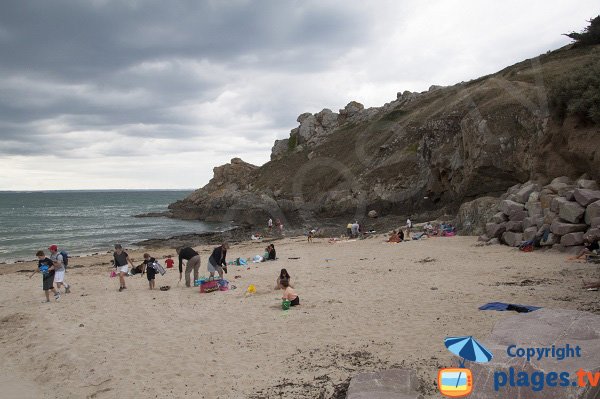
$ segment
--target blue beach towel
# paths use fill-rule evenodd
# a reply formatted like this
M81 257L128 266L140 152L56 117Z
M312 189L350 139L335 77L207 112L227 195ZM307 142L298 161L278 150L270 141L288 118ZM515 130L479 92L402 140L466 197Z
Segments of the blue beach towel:
M520 313L526 313L541 309L541 307L531 306L528 305L510 304L499 302L491 302L479 307L479 310L485 310L508 311L516 311Z

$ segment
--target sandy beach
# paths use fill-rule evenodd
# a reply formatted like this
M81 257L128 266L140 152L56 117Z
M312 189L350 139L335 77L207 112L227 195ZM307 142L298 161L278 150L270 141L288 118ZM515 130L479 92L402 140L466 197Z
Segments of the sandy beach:
M118 279L110 279L110 254L71 259L67 279L73 290L58 302L44 304L39 273L30 280L24 270L33 270L35 263L3 265L0 280L1 378L2 398L169 398L176 397L231 398L330 398L342 390L345 382L356 373L398 366L416 368L425 398L439 397L434 386L438 368L456 362L442 343L446 336L472 335L484 342L495 322L516 313L477 310L484 303L495 301L598 312L598 293L581 290L582 280L600 279L598 268L566 261L568 254L538 251L529 254L504 246L478 246L475 237L435 238L398 244L384 243L385 236L329 244L326 239L317 239L310 245L302 236L275 241L278 261L230 267L226 276L237 289L201 295L198 289L179 286L177 269L170 269L164 277L158 276L156 286L171 285L170 291L149 291L146 277L128 277L128 290L118 293ZM281 291L273 290L280 268L288 269L302 305L285 312L281 308ZM262 254L265 243L250 242L231 246L228 260ZM201 274L205 274L210 247L200 247L202 257ZM151 250L151 255L162 259L174 249ZM136 264L142 261L141 251L132 251ZM258 289L254 295L245 293L251 283Z

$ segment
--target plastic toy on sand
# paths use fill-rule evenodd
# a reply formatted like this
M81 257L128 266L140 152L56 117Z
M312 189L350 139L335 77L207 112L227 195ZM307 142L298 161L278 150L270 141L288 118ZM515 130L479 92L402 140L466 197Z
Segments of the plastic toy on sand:
M256 287L252 284L248 286L247 293L252 294L256 293Z
M282 303L282 309L285 310L289 310L291 305L291 301L287 300L283 300Z

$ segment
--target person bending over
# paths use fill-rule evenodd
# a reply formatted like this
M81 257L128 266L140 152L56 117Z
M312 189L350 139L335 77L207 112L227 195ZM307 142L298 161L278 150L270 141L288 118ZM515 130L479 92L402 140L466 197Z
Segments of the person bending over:
M214 277L215 272L218 272L220 278L223 279L223 272L227 273L227 268L226 255L229 248L229 243L224 243L220 246L215 248L209 258L207 267L211 278L215 278Z
M199 270L201 261L200 256L195 250L190 247L181 247L176 249L179 257L179 264L180 282L183 274L183 260L186 260L185 282L186 287L191 287L190 276L193 269L194 273L194 281L198 280L199 274Z

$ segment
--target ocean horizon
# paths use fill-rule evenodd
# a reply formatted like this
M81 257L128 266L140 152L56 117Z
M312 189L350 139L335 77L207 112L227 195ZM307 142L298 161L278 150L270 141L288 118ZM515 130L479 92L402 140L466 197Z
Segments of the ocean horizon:
M194 190L158 189L125 189L93 190L76 190L0 191L0 263L10 263L34 260L36 250L46 250L49 245L55 244L73 256L82 256L110 251L116 242L132 249L136 247L135 242L156 238L166 238L182 234L199 233L223 231L228 228L228 224L173 219L165 217L145 217L139 218L134 216L151 212L163 212L168 210L168 205L189 195Z

